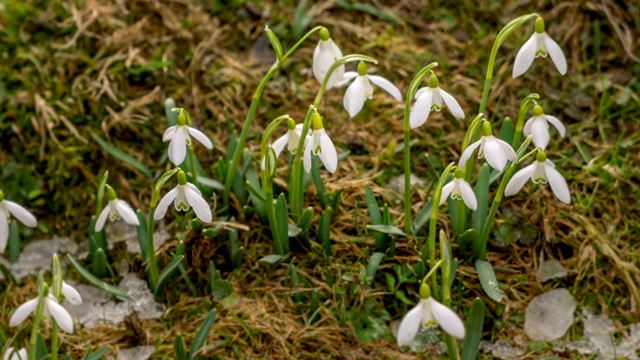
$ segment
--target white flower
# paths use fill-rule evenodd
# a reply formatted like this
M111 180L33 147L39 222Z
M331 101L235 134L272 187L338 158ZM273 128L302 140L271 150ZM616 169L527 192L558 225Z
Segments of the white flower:
M386 91L398 101L402 101L402 95L399 89L388 80L380 76L366 74L366 63L360 62L358 66L358 72L346 72L341 80L336 85L337 87L345 85L350 81L355 78L355 79L347 89L345 94L343 103L345 110L349 113L350 117L356 116L363 107L366 99L371 99L373 94L373 88L371 83L373 83Z
M293 129L289 128L289 130L281 137L276 140L271 146L275 153L275 159L279 156L286 146L293 155L297 150L298 145L303 128L303 124L294 125ZM265 170L265 160L263 157L261 164L262 171ZM311 137L308 133L304 145L306 146Z
M303 158L303 163L305 171L309 172L311 168L311 154L317 155L330 173L334 173L336 171L338 162L337 153L334 145L323 127L322 120L319 114L315 113L312 120L314 129L312 133L311 139L304 149Z
M424 87L418 90L415 95L416 102L414 104L411 110L410 117L410 128L416 128L425 123L431 111L434 110L438 112L442 109L443 99L453 116L460 119L464 119L465 115L462 109L454 97L439 87L438 79L435 75L431 75L428 87Z
M313 63L312 67L314 75L320 84L322 84L331 66L338 60L343 57L342 53L338 47L329 36L329 32L324 27L320 32L320 39L317 46L314 51L313 56ZM328 90L334 87L337 82L343 77L345 69L345 65L340 65L334 70L326 84L325 90Z
M9 228L8 221L12 215L25 225L34 228L37 224L37 220L28 210L14 202L4 199L4 195L2 191L0 191L0 253L5 251L9 235Z
M50 294L44 298L44 303L45 315L50 314L56 321L60 329L68 333L73 333L73 321L71 316L67 310L59 304L55 297L51 294ZM32 313L37 309L39 297L37 297L26 302L16 309L9 322L10 327L14 327L19 325Z
M82 304L82 300L80 295L79 293L75 288L63 281L62 282L62 287L61 292L64 297L67 301L73 305L78 305Z
M115 192L111 187L107 185L107 190L109 201L100 214L95 225L95 231L98 232L102 230L108 217L112 221L114 221L122 219L129 224L139 226L139 221L137 215L128 203L117 198Z
M522 47L517 53L513 69L513 78L520 76L530 67L533 62L534 58L540 57L546 57L550 55L552 61L562 76L567 72L567 64L566 59L559 45L545 32L544 26L544 22L541 18L537 18L535 25L535 31L531 37Z
M545 184L548 182L555 196L563 203L570 204L571 200L569 188L563 176L555 169L555 165L546 158L546 154L541 151L537 154L535 162L515 173L505 188L505 196L511 196L519 192L526 182L530 179L537 184L541 183Z
M14 350L14 348L13 347L9 347L6 351L3 357L3 360L28 360L28 354L26 349L24 348L19 349L21 350Z
M440 199L440 205L444 204L444 203L450 194L453 199L459 200L463 200L465 204L470 210L477 210L477 200L474 191L464 178L464 174L462 170L459 169L455 171L454 179L443 187Z
M492 133L491 126L488 121L484 121L482 125L482 130L483 136L464 150L459 161L459 168L464 167L474 150L479 147L478 157L480 158L484 157L491 167L499 171L503 171L508 160L517 163L517 156L514 150L508 143L493 136Z
M560 120L552 116L544 114L541 106L537 105L534 108L534 117L530 118L525 124L523 129L523 133L526 137L533 133L532 141L536 147L538 147L544 150L548 144L550 139L548 123L551 123L558 131L563 138L566 131L564 126Z
M177 124L168 128L163 135L163 142L170 141L168 153L171 161L178 167L185 159L187 151L187 146L191 144L191 136L200 142L208 149L212 149L213 145L206 135L200 131L187 125L186 124L186 118L182 110L178 116Z
M154 218L156 220L162 219L165 215L170 204L174 202L175 209L178 211L187 211L192 207L197 217L203 222L208 223L212 222L212 213L208 203L206 201L197 187L191 183L186 181L186 176L181 169L178 173L178 185L167 193L160 201L157 206Z
M458 315L449 308L430 297L420 300L418 304L405 315L399 327L397 335L397 340L398 346L402 346L409 345L418 333L421 325L426 326L437 323L443 330L452 336L459 339L463 339L465 335L465 330L464 325Z

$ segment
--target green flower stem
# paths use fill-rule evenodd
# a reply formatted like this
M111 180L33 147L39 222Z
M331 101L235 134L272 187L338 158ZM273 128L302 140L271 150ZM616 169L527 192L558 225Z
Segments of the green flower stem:
M426 281L436 273L436 272L441 266L444 261L443 259L442 259L438 261L423 278L421 283L426 285Z
M453 168L455 163L452 162L446 167L441 176L434 191L432 211L430 219L428 239L429 253L429 264L435 264L436 240L436 232L437 218L439 211L439 205L443 186L448 178ZM432 277L432 291L437 294L438 290L436 278Z
M520 146L520 141L522 134L524 126L526 114L530 106L537 104L536 102L540 97L537 93L532 93L526 97L522 102L519 109L518 118L515 128L515 131L512 146L515 148Z
M235 148L232 159L229 164L227 174L224 185L223 200L223 205L228 207L231 188L233 183L242 154L243 148L253 121L263 91L272 76L280 69L282 62L295 52L300 45L310 36L324 27L319 26L312 29L295 44L287 53L283 55L281 59L277 59L265 76L259 84L253 96L251 104L241 131L241 133Z
M189 145L188 147L190 171L192 176L191 181L198 189L199 187L198 178L197 173L196 162L194 150L193 145Z
M51 343L51 360L57 360L58 358L58 326L57 322L53 319L52 318L52 322Z
M148 271L150 287L154 292L159 279L159 271L155 256L154 235L154 217L156 206L151 206L149 211L148 224L148 241L147 245L148 253L149 271Z
M517 18L508 23L498 34L492 48L487 69L481 103L479 112L484 113L486 109L486 106L493 77L493 72L498 50L500 46L508 36L528 20L534 18L540 18L539 14L533 13L532 14L524 15Z
M40 271L38 275L38 284L39 282L38 291L38 302L33 318L31 335L29 343L29 353L28 351L29 360L36 360L36 353L37 337L39 330L39 326L42 319L43 318L45 293L47 290L44 280L42 271Z
M510 163L505 172L495 196L481 234L476 240L476 244L473 245L474 257L476 259L484 260L486 256L486 249L489 233L493 225L496 214L504 193L506 186L516 170L517 163ZM531 136L529 136L523 143L517 152L519 159L518 163L537 152L537 148L523 156L522 155L531 141Z
M428 75L432 68L438 65L435 61L422 69L418 72L410 84L406 99L405 98L404 117L403 123L404 133L403 164L404 172L404 182L405 186L404 191L404 217L405 233L409 235L413 234L411 207L411 190L410 173L411 175L410 162L411 153L410 150L410 119L411 103L424 78Z

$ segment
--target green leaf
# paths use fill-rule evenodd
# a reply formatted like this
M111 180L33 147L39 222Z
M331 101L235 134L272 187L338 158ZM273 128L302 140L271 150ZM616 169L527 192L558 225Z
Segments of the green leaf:
M275 212L277 225L277 229L279 233L280 240L282 241L283 254L279 255L286 255L289 251L289 242L288 227L289 223L288 220L287 205L286 198L284 194L280 194L277 199L275 208Z
M433 207L433 200L431 199L425 204L421 210L414 219L413 222L414 235L418 233L424 226L429 221Z
M500 131L500 139L510 144L513 142L515 133L515 128L513 123L509 117L506 117L503 121Z
M178 334L175 339L174 342L174 351L177 358L177 360L188 360L187 354L186 353L184 340L181 334Z
M499 289L498 281L497 281L492 265L487 261L480 260L476 260L475 265L482 287L487 295L496 302L500 302L502 298L502 295Z
M296 226L291 224L287 224L288 226L288 236L290 237L294 237L300 234L302 230L302 229Z
M326 208L330 206L330 200L323 183L320 175L318 163L320 159L316 156L313 156L312 159L311 176L318 193L321 203L323 208Z
M283 49L281 44L279 40L273 31L267 27L266 26L265 31L269 41L277 56L277 60L281 60L283 55Z
M378 232L390 235L403 236L407 236L404 232L397 227L396 226L388 225L367 225L367 228L372 230Z
M174 99L170 97L164 101L165 115L167 120L168 126L173 126L177 125L177 123L178 113L171 110L176 107L176 103Z
M176 255L163 270L160 275L156 287L154 291L155 296L159 296L163 292L165 287L171 276L178 268L182 261L184 257L183 255Z
M332 256L330 236L330 220L332 211L331 208L327 208L322 212L320 220L318 227L318 238L325 252L328 257Z
M331 199L330 207L333 209L338 210L338 208L340 201L341 196L342 192L346 189L343 187L342 187L334 193L333 197Z
M137 233L138 241L141 251L142 256L144 261L148 260L148 227L146 219L143 214L141 210L137 210L136 213L139 223L137 229Z
M311 207L307 207L303 212L298 221L296 225L299 228L303 231L309 230L308 229L311 224L313 213L313 208Z
M476 232L481 233L484 225L486 223L489 200L489 184L490 170L489 166L485 162L480 170L475 187L475 193L477 200L477 209L473 212L472 225Z
M480 298L476 298L473 302L471 308L468 320L467 321L467 332L464 340L461 360L476 360L478 354L480 341L482 338L482 332L484 321L484 303Z
M367 204L367 208L373 225L378 225L382 224L382 218L378 203L372 190L370 184L366 183L365 186L365 196Z
M383 259L385 254L381 252L375 252L371 257L367 266L366 273L369 278L373 280L375 276L378 267Z
M215 320L217 313L214 308L207 316L203 322L194 340L190 349L189 356L190 359L195 359L196 354L199 352L204 345Z
M118 288L104 282L96 277L88 271L81 266L70 254L66 254L71 263L78 272L88 281L99 288L115 296L128 300L132 300L124 291Z
M139 171L148 178L152 178L153 176L152 172L142 163L124 151L121 150L108 143L93 132L92 136L95 141L106 151L117 159L131 166Z
M257 188L255 186L251 181L247 180L246 182L246 186L249 190L250 194L255 199L251 199L255 206L257 201L253 201L256 199L264 203L266 200L260 190Z
M197 179L199 184L205 187L207 187L215 190L222 191L224 190L224 185L218 181L201 175L200 176L199 174Z
M278 264L285 260L288 256L284 255L270 254L258 260L259 263L263 265L273 265Z
M107 274L108 260L106 255L102 248L98 248L92 260L92 267L91 267L93 274L100 278L104 278Z
M11 272L5 265L0 263L0 271L7 280L14 284L16 283L16 282Z
M18 225L17 221L10 221L9 230L9 239L8 243L10 262L14 263L18 261L20 256L20 239Z
M85 360L98 360L102 358L109 351L110 347L111 346L105 346L93 352L89 349L83 358Z
M38 331L36 339L36 351L35 358L39 360L43 360L47 358L48 356L48 351L42 333Z
M107 183L109 173L110 172L106 171L105 172L99 181L99 185L97 190L96 205L96 216L100 216L99 215L102 210L104 194ZM94 227L90 227L90 236L92 231L94 231Z

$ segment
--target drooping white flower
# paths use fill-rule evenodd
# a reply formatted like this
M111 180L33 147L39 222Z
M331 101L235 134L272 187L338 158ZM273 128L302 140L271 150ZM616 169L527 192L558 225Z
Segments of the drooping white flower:
M44 297L44 310L45 315L50 314L56 321L60 329L68 333L73 333L73 321L71 316L67 310L59 304L56 298L51 294ZM16 309L9 322L10 327L14 327L19 325L31 314L37 309L39 297L37 297L26 302Z
M566 181L560 173L555 169L555 165L548 159L543 151L539 151L534 162L530 165L522 169L513 175L506 187L504 192L506 196L510 196L514 195L521 190L525 183L530 179L537 184L545 184L548 182L554 195L563 203L570 204L571 200L570 192Z
M356 116L364 106L365 100L372 98L373 90L372 83L380 87L387 92L398 101L402 101L402 95L399 89L388 80L380 76L366 74L366 63L360 62L356 72L346 72L343 77L336 85L338 87L346 85L350 80L355 79L347 89L344 98L343 103L345 110L349 113L350 117Z
M192 207L197 217L204 223L208 223L212 222L212 213L209 205L203 197L199 189L191 183L187 182L185 173L180 169L178 172L178 185L167 193L160 201L157 206L154 218L156 220L162 219L165 215L170 204L174 202L175 209L178 211L187 211Z
M4 199L4 193L0 190L0 253L5 251L9 235L9 226L8 221L12 215L25 225L32 228L37 225L37 220L28 210L14 202Z
M513 69L513 78L520 76L530 67L533 62L534 58L550 56L552 61L561 75L566 74L567 68L567 61L560 47L545 31L545 26L542 18L537 18L535 24L535 31L531 37L522 47L517 53Z
M75 288L63 281L62 282L62 287L61 292L65 299L70 303L74 305L78 305L82 304L82 300L80 295L79 293Z
M206 135L200 131L186 124L186 117L183 110L178 114L177 124L168 128L163 135L163 142L170 141L168 153L170 160L178 167L185 159L187 152L187 146L192 145L191 136L201 143L208 149L212 149L213 145Z
M108 217L112 221L116 221L122 219L129 224L139 226L139 221L137 215L128 203L117 198L115 191L107 184L107 192L109 201L100 214L95 225L95 231L98 232L104 228L105 223Z
M320 39L313 53L313 62L312 67L314 75L320 84L322 84L331 66L338 60L343 57L342 52L330 37L329 31L325 28L320 30ZM334 70L326 84L325 90L328 90L334 87L339 80L343 77L345 70L345 65L340 65Z
M440 88L438 80L435 75L431 75L428 87L424 87L418 90L415 95L416 101L413 106L410 113L410 128L416 128L425 123L429 115L432 110L439 112L442 108L443 99L453 116L460 119L464 119L465 116L463 110L453 96Z
M474 192L470 185L464 178L464 171L457 169L454 175L454 179L443 187L440 199L440 205L444 204L450 194L453 199L459 200L463 200L465 204L470 210L477 210L477 200Z
M466 163L475 149L479 147L478 157L480 158L484 157L491 167L499 171L503 171L508 161L511 161L517 164L517 156L514 150L508 143L493 136L491 126L488 121L484 121L482 125L482 130L483 136L477 141L465 149L459 161L459 167L462 168Z
M564 137L566 131L564 126L560 120L552 116L544 114L541 106L536 105L533 111L535 115L524 124L523 133L526 136L533 135L532 140L535 146L544 150L548 144L550 139L548 123L551 123L558 131L561 136Z
M397 338L398 346L405 346L410 344L417 334L421 326L438 325L446 332L450 335L461 340L465 337L465 328L463 323L456 313L444 305L429 296L423 297L423 293L422 289L428 285L423 284L421 288L421 299L418 304L407 313L402 320L398 329Z
M311 155L317 155L330 173L334 173L337 168L338 159L336 150L334 145L323 127L322 119L318 113L315 113L312 120L313 130L310 141L309 141L304 150L303 157L303 163L305 171L309 172L311 168Z
M294 155L297 149L302 132L303 128L303 124L298 124L296 125L293 119L288 119L288 125L289 129L284 135L276 140L271 146L275 153L275 158L279 157L286 145L288 149ZM307 134L304 145L306 145L311 138L310 134ZM265 160L263 157L261 164L262 170L265 170Z
M18 349L20 350L16 350L12 347L9 347L6 351L3 357L3 360L28 360L28 353L26 349L24 348Z

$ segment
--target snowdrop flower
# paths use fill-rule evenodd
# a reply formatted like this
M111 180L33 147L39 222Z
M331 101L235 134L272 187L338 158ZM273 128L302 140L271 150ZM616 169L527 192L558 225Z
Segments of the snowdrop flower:
M505 196L511 196L519 192L526 182L530 179L537 184L541 183L545 184L548 182L554 195L562 202L566 204L570 204L571 200L569 188L563 176L555 169L555 165L546 158L545 152L539 151L536 156L534 163L522 169L515 174L513 176L505 188Z
M330 68L335 62L343 57L342 52L330 37L330 32L325 28L320 29L320 39L313 53L313 62L312 67L314 75L320 84L322 84ZM325 90L328 90L334 87L339 80L343 77L345 70L345 65L340 65L334 70L326 84Z
M317 113L313 114L312 122L313 130L311 139L305 147L303 155L303 163L305 171L309 172L311 168L311 155L317 155L330 173L334 173L336 171L338 162L337 153L334 145L323 127L321 116Z
M484 157L491 167L499 171L503 171L506 165L508 160L517 163L517 156L514 150L508 143L493 136L491 125L488 121L484 120L482 126L482 132L483 136L476 142L472 144L463 152L459 161L459 167L462 168L466 163L475 149L479 147L478 157L480 158Z
M109 201L100 214L95 225L95 231L98 232L104 228L105 223L108 217L112 221L114 221L122 219L129 224L139 226L139 221L136 214L128 203L117 198L116 194L112 187L107 184L107 192Z
M461 169L457 169L454 174L454 179L443 187L440 199L440 205L444 204L444 203L450 194L453 199L459 200L463 200L465 204L470 210L477 210L477 200L474 191L464 178L464 173Z
M73 321L71 316L67 310L59 304L57 300L51 293L43 297L45 314L50 314L56 321L60 329L68 333L73 333ZM31 314L35 311L38 305L39 297L37 297L26 302L16 309L9 322L10 327L14 327L19 325Z
M397 335L397 340L398 346L405 346L410 344L417 334L421 326L426 326L438 324L443 330L452 336L459 339L463 339L465 335L465 330L464 325L456 313L430 296L430 289L428 285L422 283L420 291L421 299L418 304L405 315L400 324Z
M163 134L163 142L170 141L168 153L171 161L178 167L185 159L187 151L187 146L192 145L191 136L201 143L208 149L212 149L213 145L206 135L200 131L187 125L184 111L180 111L177 121L177 125L169 127Z
M563 138L566 131L564 126L560 120L555 117L549 115L545 115L541 106L537 105L534 108L534 117L530 118L524 125L523 132L526 137L533 133L532 141L536 147L538 147L544 150L548 144L550 139L549 132L549 127L548 123L551 123L558 131Z
M347 89L345 94L343 103L345 110L349 113L350 117L356 116L363 107L366 99L372 99L373 91L372 83L382 88L398 101L402 101L402 95L399 89L388 80L380 76L366 74L366 64L361 61L358 65L357 72L346 72L343 78L335 86L343 86L353 79L356 78Z
M279 156L286 146L293 155L297 150L300 138L303 128L303 124L297 124L296 126L294 119L288 119L287 123L288 127L288 131L281 137L276 140L271 146L275 153L275 159ZM265 170L265 160L263 157L261 165L262 170ZM304 145L306 145L311 137L308 133Z
M197 217L203 222L208 223L212 222L212 213L208 203L206 202L198 188L191 183L187 182L185 173L180 169L178 172L178 185L167 193L160 201L157 206L154 218L156 220L162 219L165 215L170 204L174 202L175 209L178 211L187 211L192 207Z
M535 32L531 37L522 47L517 53L513 69L513 78L520 76L530 67L533 62L534 58L541 57L546 57L550 55L552 61L562 76L567 72L567 64L566 59L560 47L545 31L545 26L543 18L537 18L535 24Z
M82 300L80 295L79 293L75 288L63 281L62 282L62 287L61 292L64 297L67 301L73 305L78 305L82 304Z
M6 351L3 357L3 360L27 360L28 358L28 354L26 349L24 348L19 349L21 350L14 350L14 348L13 347L9 347Z
M429 115L432 110L439 112L442 108L443 99L453 116L460 119L464 119L465 115L462 109L454 97L439 87L439 82L436 76L432 74L429 80L429 86L420 89L416 92L415 97L416 101L410 112L410 128L416 128L425 123Z
M37 220L28 210L14 202L4 199L4 193L0 190L0 253L5 251L9 235L9 228L8 221L12 215L25 225L32 228L37 225Z

